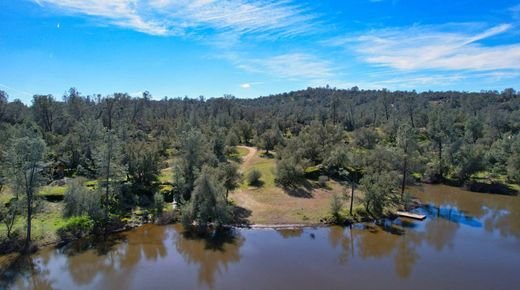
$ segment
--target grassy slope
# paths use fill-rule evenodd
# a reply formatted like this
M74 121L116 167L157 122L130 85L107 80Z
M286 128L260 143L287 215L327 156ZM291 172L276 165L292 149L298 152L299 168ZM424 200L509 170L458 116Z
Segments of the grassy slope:
M251 215L248 219L253 224L312 224L317 223L329 213L330 201L333 192L340 194L345 191L336 181L329 181L328 189L319 189L315 188L309 191L311 197L302 197L292 196L286 192L281 188L276 186L274 180L274 173L276 165L274 158L262 158L259 150L249 161L244 163L242 170L245 175L254 168L260 171L262 174L261 180L264 184L259 187L253 187L243 182L240 187L230 195L231 199L239 206L251 211Z

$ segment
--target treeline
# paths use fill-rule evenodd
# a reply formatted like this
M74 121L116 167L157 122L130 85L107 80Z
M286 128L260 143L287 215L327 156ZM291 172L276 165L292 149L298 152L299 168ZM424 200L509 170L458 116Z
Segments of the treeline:
M66 177L81 177L98 181L97 188L104 214L96 213L97 219L105 223L114 215L121 215L136 206L161 204L161 199L176 200L187 223L196 221L200 224L211 222L226 223L233 219L232 207L227 203L227 193L236 186L240 177L232 160L236 154L236 144L259 146L268 154L274 149L278 160L276 176L278 184L287 188L297 186L308 177L325 176L349 182L353 188L361 185L366 196L364 203L367 211L380 213L398 190L403 196L405 184L415 181L449 183L474 186L476 178L484 178L494 183L520 183L520 96L512 89L474 93L460 92L417 92L357 89L341 90L328 88L316 88L253 99L238 99L231 96L210 99L168 98L156 100L146 91L140 98L118 93L108 96L85 96L71 88L60 100L51 95L35 95L29 107L19 100L9 100L5 92L0 91L0 148L2 152L0 186L7 186L16 195L11 201L2 207L2 217L9 217L16 200L23 201L20 207L30 220L32 201L39 186ZM159 170L169 166L173 168L171 190L160 192ZM79 210L76 215L89 214Z

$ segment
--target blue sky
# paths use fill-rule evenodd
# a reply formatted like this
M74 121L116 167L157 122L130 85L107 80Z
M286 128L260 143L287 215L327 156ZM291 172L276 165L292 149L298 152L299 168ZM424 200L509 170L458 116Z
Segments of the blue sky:
M380 88L395 90L468 90L518 88L520 81L520 1L458 0L445 1L389 0L303 1L191 0L0 0L0 89L7 91L11 99L18 98L28 102L34 94L52 94L59 98L72 86L84 94L126 92L135 96L147 89L155 98L170 97L218 97L228 93L240 97L254 97L317 86Z

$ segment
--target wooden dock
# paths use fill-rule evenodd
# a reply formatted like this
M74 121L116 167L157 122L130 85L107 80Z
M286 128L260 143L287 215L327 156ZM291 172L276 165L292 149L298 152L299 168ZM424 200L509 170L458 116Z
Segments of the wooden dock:
M398 210L396 214L401 217L404 217L419 220L424 220L426 217L426 215L412 213L408 212L399 211Z

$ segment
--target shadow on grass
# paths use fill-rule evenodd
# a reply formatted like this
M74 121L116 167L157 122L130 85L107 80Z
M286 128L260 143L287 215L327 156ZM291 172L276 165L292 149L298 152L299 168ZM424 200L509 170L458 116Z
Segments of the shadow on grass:
M274 154L273 154L269 152L269 153L264 152L259 155L261 158L265 158L272 159L275 157Z
M257 180L257 181L250 183L247 184L250 186L256 187L259 188L264 186L262 185L266 184L261 180Z
M296 184L292 185L282 186L282 189L289 195L294 197L303 198L313 198L314 196L312 191L314 187L312 183L305 179L301 179L303 180L299 180Z
M252 212L251 210L238 206L234 205L232 210L233 214L233 224L247 226L251 224L248 218L251 216Z

